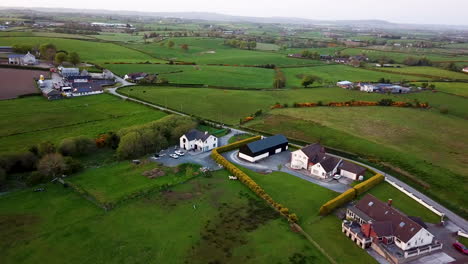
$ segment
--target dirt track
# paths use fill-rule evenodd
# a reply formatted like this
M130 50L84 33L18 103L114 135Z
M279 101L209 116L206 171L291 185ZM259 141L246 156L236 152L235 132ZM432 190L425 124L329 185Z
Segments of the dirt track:
M15 98L21 95L39 92L36 87L34 83L34 78L39 78L40 74L47 76L48 72L47 71L29 70L16 69L4 68L0 68L0 100Z

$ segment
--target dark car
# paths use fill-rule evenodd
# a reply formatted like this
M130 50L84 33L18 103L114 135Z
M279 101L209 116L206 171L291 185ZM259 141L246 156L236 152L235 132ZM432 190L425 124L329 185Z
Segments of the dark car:
M466 246L459 242L455 242L454 244L453 242L453 247L460 252L466 255L468 255L468 248Z

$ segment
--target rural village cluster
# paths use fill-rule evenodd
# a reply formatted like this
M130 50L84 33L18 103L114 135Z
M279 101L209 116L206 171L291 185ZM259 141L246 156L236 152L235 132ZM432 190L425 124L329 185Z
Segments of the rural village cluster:
M243 184L255 194L278 214L286 219L293 232L304 233L297 219L303 217L292 212L293 205L281 203L258 182L249 177L247 171L251 171L266 177L261 180L269 181L270 174L283 173L302 180L304 185L319 186L332 191L337 194L320 207L320 217L333 216L333 227L341 231L338 235L345 239L362 254L369 254L376 262L384 264L412 264L467 263L468 248L459 239L468 238L468 230L456 224L467 222L462 217L452 214L462 220L452 222L449 215L434 202L411 184L425 185L413 179L401 181L390 175L386 169L391 168L403 175L411 174L403 169L399 170L375 158L375 163L344 151L330 147L322 138L331 137L344 137L349 134L334 134L338 129L323 130L320 136L321 140L307 141L296 136L300 134L307 139L307 132L288 133L284 130L263 130L266 122L273 122L277 110L288 110L288 104L276 104L267 115L260 110L248 117L251 126L244 126L242 116L240 124L228 125L218 120L201 117L183 110L192 109L192 105L177 103L169 107L166 102L171 90L198 91L202 94L209 88L222 95L223 100L229 100L229 96L245 89L197 83L191 79L179 87L174 78L169 82L165 78L194 72L203 74L208 69L195 63L188 63L172 58L176 56L170 51L166 62L152 62L137 59L134 67L124 60L116 59L116 63L108 62L113 60L107 58L100 63L84 62L72 63L68 61L58 64L46 59L38 50L21 53L12 44L4 45L0 38L0 69L11 70L12 83L24 82L26 86L34 84L33 92L25 92L19 97L24 98L36 96L50 105L49 111L57 115L64 114L58 103L72 102L88 98L99 98L105 96L122 101L131 106L136 105L140 108L126 116L127 113L113 113L110 107L101 111L88 120L70 125L63 122L57 122L53 125L68 130L68 126L77 125L89 125L104 119L115 120L121 119L124 126L113 132L105 131L101 128L93 128L100 136L95 140L96 146L102 145L111 146L112 156L119 147L112 140L126 138L128 146L134 147L144 141L145 136L157 137L160 142L143 145L145 155L123 159L134 168L142 168L148 164L159 167L142 173L150 175L145 181L156 181L167 173L172 177L172 173L189 177L181 183L189 182L194 175L224 170L230 175L222 178L222 182L230 185ZM397 106L404 101L406 109L393 108L390 110L409 110L414 102L420 103L417 99L394 101L379 96L387 96L391 98L410 96L426 93L435 94L437 91L425 89L428 85L426 73L415 75L424 80L404 81L391 81L384 78L360 81L351 74L342 79L334 79L329 82L328 88L348 93L355 93L359 98L391 101L386 105ZM154 23L158 28L154 34L131 23L84 22L70 27L72 33L91 32L90 36L106 33L127 34L132 39L127 42L140 48L149 45L171 49L177 48L186 53L193 47L166 42L172 37L189 38L191 33L176 27L172 29L162 26L164 19ZM317 47L326 50L321 53L297 53L301 46L311 44L302 42L296 46L292 44L281 46L281 59L300 61L312 59L321 65L336 65L353 69L372 66L378 73L395 74L389 71L401 68L397 63L370 61L370 57L363 54L347 56L339 53L329 56L326 49L334 46ZM207 36L224 37L224 49L227 45L234 50L250 51L258 44L245 38L244 30L237 30L228 26L203 25L203 30L208 30ZM403 197L438 219L437 223L429 223L415 210L415 216L399 208L399 201L390 195L384 199L369 190L383 183L389 185L395 193ZM177 202L189 204L190 209L197 213L199 204L190 201L212 186L201 186L199 182L189 185L197 190L190 195L179 195L170 189L172 182L168 182L158 187L165 202L177 196ZM34 33L49 28L61 28L68 24L61 23L57 24L36 22L17 25L13 22L3 23L0 19L0 32L21 26L34 28ZM268 64L243 66L236 63L222 64L217 62L206 66L238 68L250 67L255 69L275 71L275 83L283 81L280 67ZM167 115L182 116L194 124L190 127L179 124L180 120L171 120L163 125L156 123L156 118L143 116L148 109L161 112L161 116ZM60 183L71 191L75 191L84 197L89 197L90 190L83 190L66 182L70 177L61 174L54 176L54 184ZM335 41L342 45L357 47L364 47L363 40L349 40L350 36L337 37L325 34L327 39ZM324 127L318 122L308 120L298 115L292 122L293 126L311 126ZM415 49L421 47L405 42L407 38L400 38L400 42L387 44L386 48L393 49L398 48ZM312 96L314 103L294 103L297 109L301 105L320 105L322 109L333 109L333 103L322 104L322 101ZM159 72L143 70L147 65L160 65L174 68L179 65L182 70L163 70ZM142 97L160 87L167 89L167 94L156 95L156 102ZM354 106L367 106L368 112L383 105L373 101L357 101ZM286 92L282 95L283 90L257 88L258 95L266 90L276 93L273 100L287 98ZM36 154L39 158L41 152L52 153L50 145L28 148L30 152ZM298 32L285 26L280 38L294 38ZM231 208L215 194L208 199L219 207ZM209 232L200 234L203 240L215 235L220 224L210 229L206 227ZM208 51L197 51L194 56L217 56L211 45ZM306 257L297 255L289 258L291 263L314 263L306 261ZM128 200L143 197L155 191L147 189L131 196ZM34 195L40 195L48 192L47 182L43 187L34 188ZM0 136L5 137L28 134L11 129L11 134ZM338 264L326 253L327 249L318 248L331 263ZM32 156L28 156L9 167L15 169ZM128 121L132 118L152 122L145 125ZM4 97L5 101L21 100L15 94ZM100 168L97 162L85 160L86 166ZM382 134L400 133L398 129L390 127ZM115 65L125 67L125 74L113 70ZM468 74L468 66L457 70L456 74ZM442 113L450 111L434 102L435 107ZM204 98L207 104L216 97L206 94ZM312 225L319 220L304 220L303 225ZM413 110L422 112L429 108L428 104ZM133 40L140 28L142 41ZM296 69L296 65L291 64L283 68L293 71ZM267 25L258 27L259 32L268 31ZM87 103L75 106L78 113L81 107L89 107ZM148 198L142 207L156 202ZM123 248L129 246L123 242L113 247ZM292 115L278 115L277 118L289 118L293 119ZM73 151L81 151L78 145L69 148ZM29 235L26 230L23 235L28 244ZM443 85L450 82L442 78L438 81ZM54 31L53 33L71 35L69 32ZM0 231L4 221L0 211ZM301 89L295 87L287 92L293 93ZM38 131L48 131L49 127L41 127ZM170 23L182 23L177 18ZM290 74L302 79L302 74ZM184 166L196 165L195 170ZM53 140L52 136L44 134L47 139ZM432 163L424 159L424 166ZM105 40L113 45L116 40ZM216 115L222 116L221 110L217 110ZM154 50L147 49L144 54L148 54ZM273 126L282 126L281 120ZM365 144L379 140L369 139ZM224 248L227 255L231 257L229 250ZM31 218L31 222L44 220ZM269 49L264 54L274 54ZM30 222L18 223L17 225L26 225ZM194 97L192 104L199 104ZM194 241L191 235L186 240ZM467 182L460 180L460 186ZM3 194L0 187L0 201ZM249 201L252 210L254 202ZM465 84L466 80L456 81ZM176 206L174 201L169 207ZM216 247L228 247L223 244ZM357 34L361 31L350 31ZM208 252L215 249L204 249ZM350 120L346 122L362 122ZM349 100L344 105L349 106ZM239 196L245 195L239 191ZM427 133L434 133L428 129ZM104 206L106 214L108 208ZM334 239L331 234L329 239ZM310 88L304 85L304 89Z

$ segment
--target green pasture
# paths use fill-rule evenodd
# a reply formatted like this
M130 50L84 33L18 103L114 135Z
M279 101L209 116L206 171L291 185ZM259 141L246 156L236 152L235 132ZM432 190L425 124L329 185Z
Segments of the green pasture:
M435 85L435 90L440 91L447 93L468 97L468 83L450 82L432 82L428 83L431 84ZM420 83L414 83L419 86L422 84Z
M48 101L43 97L37 96L11 100L0 101L0 107L2 111L0 115L0 138L1 152L11 152L24 150L31 146L43 141L50 141L58 143L64 138L82 135L95 137L102 133L118 130L123 127L146 123L161 118L167 114L133 103L124 101L111 95L103 94L98 95L79 97L54 101Z
M445 79L449 79L468 80L468 74L467 74L460 72L455 72L442 69L434 67L421 67L415 66L413 67L391 68L384 68L383 70L390 72L399 73L410 74L414 74L416 75L420 74L424 76L430 75L436 78Z

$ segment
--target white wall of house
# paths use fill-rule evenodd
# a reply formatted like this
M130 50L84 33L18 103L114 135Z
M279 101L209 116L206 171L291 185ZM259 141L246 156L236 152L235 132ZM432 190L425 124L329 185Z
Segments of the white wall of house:
M398 238L395 238L395 244L400 248L403 250L408 250L412 248L419 247L431 244L433 240L434 237L430 232L423 228L420 229L418 233L417 233L407 242L400 241Z
M357 180L358 179L358 175L352 172L351 172L341 169L340 175L347 178L354 180Z
M315 176L325 178L327 177L326 171L324 169L321 165L320 163L317 163L310 167L310 173Z
M302 150L296 150L291 153L291 168L296 169L306 169L307 171L308 163L308 158Z
M36 64L36 60L35 56L29 53L29 52L24 56L22 58L22 63L26 65L32 65Z
M100 90L102 91L82 92L84 93L71 93L71 96L75 97L78 96L84 96L91 95L100 94L104 92L105 91Z
M198 139L190 141L189 141L185 135L184 135L180 137L180 141L179 144L180 148L187 150L208 151L218 147L218 140L216 136L211 135L204 141Z
M239 152L239 157L243 159L251 162L255 162L259 160L263 159L269 156L269 153L268 152L254 157L251 157L242 153Z

